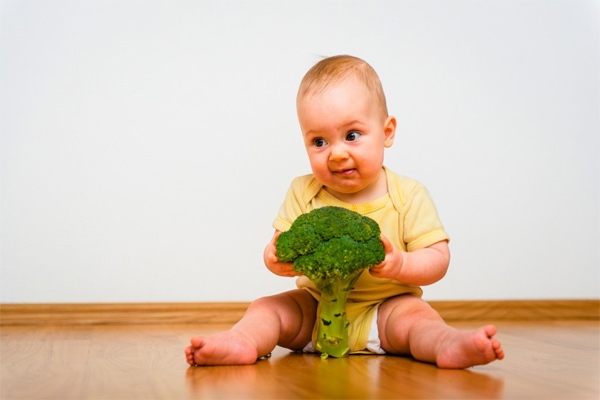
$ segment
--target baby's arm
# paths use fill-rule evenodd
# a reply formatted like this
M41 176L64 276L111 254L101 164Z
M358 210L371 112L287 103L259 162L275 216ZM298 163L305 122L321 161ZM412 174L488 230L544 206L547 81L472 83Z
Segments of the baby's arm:
M266 267L272 272L277 275L282 276L289 277L298 276L299 274L293 270L293 264L280 262L276 254L276 248L275 244L281 232L277 229L271 241L269 242L264 251L264 262Z
M432 284L440 280L446 273L450 259L450 254L447 241L440 241L425 248L410 252L404 252L397 249L386 237L382 235L382 241L386 255L384 261L380 264L371 268L371 275L375 277L393 279L401 282L420 286Z

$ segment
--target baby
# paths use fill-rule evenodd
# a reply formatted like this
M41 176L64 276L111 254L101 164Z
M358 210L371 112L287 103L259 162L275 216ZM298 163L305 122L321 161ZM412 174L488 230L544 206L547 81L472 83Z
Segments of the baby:
M396 174L384 167L384 149L393 146L397 120L388 114L384 93L377 74L365 61L351 56L336 56L322 60L307 72L301 83L297 97L297 113L312 172L293 181L274 224L275 234L263 253L266 268L277 275L287 277L298 276L291 264L280 262L276 255L275 244L280 233L288 229L299 215L324 206L345 207L372 218L380 224L385 252L384 262L362 273L348 299L347 310L351 353L366 353L408 355L423 362L434 363L441 368L463 368L487 363L505 357L500 342L494 338L496 329L492 324L468 331L457 330L447 325L435 310L421 299L421 286L435 283L446 274L450 258L448 240L428 191L416 181ZM251 364L272 351L277 345L296 351L313 351L319 292L308 278L301 276L296 279L298 289L259 299L251 303L243 318L229 330L206 337L193 337L185 352L189 365Z

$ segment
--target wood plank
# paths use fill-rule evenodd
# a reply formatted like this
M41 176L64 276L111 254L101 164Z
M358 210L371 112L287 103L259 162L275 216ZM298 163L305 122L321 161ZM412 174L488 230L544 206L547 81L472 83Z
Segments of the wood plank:
M346 358L321 360L318 355L294 353L277 346L270 358L245 366L188 367L182 350L194 335L207 335L226 329L231 325L171 324L147 325L76 325L4 326L0 331L0 351L2 358L0 365L0 399L240 399L435 399L600 399L599 323L595 321L562 321L530 322L499 321L497 336L506 351L505 360L463 370L442 370L432 365L418 362L409 357L387 356L353 356ZM478 323L457 322L452 326L464 330L478 327Z
M81 325L126 324L195 323L208 324L235 323L242 317L249 304L248 302L220 302L216 303L108 303L86 304L0 304L0 325ZM505 321L592 320L600 320L600 300L496 300L492 301L431 301L430 303L446 321Z

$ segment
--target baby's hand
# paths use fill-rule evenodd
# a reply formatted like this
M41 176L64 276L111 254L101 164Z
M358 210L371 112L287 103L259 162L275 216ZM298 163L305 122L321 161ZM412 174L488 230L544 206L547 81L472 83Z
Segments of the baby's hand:
M278 238L281 233L280 231L276 231L272 239L266 247L264 253L264 262L266 266L270 271L279 276L290 277L299 276L299 274L293 270L293 263L288 263L280 262L276 254L276 248L275 244Z
M385 256L384 261L378 265L372 267L370 270L371 275L378 278L396 279L397 280L400 275L404 261L403 253L399 250L382 234L381 239L384 248Z

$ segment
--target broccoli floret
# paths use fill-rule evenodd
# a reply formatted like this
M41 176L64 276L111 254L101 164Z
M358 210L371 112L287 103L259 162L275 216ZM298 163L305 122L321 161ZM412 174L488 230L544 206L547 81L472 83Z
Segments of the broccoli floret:
M299 216L288 231L281 233L276 243L277 256L281 262L292 262L295 271L306 276L313 281L322 294L319 304L318 331L316 348L324 356L345 357L348 353L348 321L346 313L346 299L356 281L364 270L382 262L384 258L384 250L380 238L380 227L375 221L356 212L338 207L323 207Z

